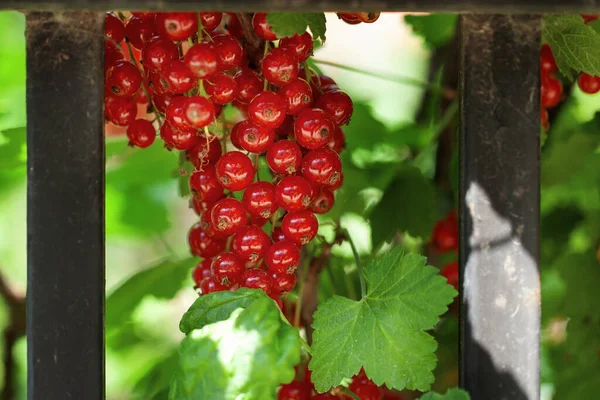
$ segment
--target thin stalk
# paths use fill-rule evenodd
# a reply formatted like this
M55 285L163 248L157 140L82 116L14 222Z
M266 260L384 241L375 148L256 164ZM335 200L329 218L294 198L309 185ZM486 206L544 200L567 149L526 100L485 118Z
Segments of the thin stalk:
M359 255L355 245L347 229L345 229L345 234L348 241L351 247L352 251L358 271L359 275L360 282L361 288L361 298L366 297L366 285L364 277L364 272L361 264Z
M163 123L160 113L154 104L151 97L148 89L143 78L142 80L142 87L150 105L151 105L155 115L158 120L160 125L164 124ZM134 55L132 47L129 41L125 41L130 55L131 61L138 69L143 77L143 72L139 65L138 65Z
M264 51L263 55L263 59L267 54L269 50L270 46L270 42L269 41L265 41ZM269 83L268 82L265 77L264 82L263 91L267 91Z
M296 304L296 308L294 318L294 326L299 326L302 307L302 300L305 284L306 279L308 275L308 272L310 268L310 264L312 257L307 257L307 262L304 263L304 268L299 285L298 294L298 298Z
M455 117L458 111L458 102L459 101L455 100L450 103L445 112L440 119L436 125L434 131L434 141L437 141L438 136L441 134Z
M353 400L361 400L356 394L349 390L350 389L345 388L344 390L345 394L353 398Z

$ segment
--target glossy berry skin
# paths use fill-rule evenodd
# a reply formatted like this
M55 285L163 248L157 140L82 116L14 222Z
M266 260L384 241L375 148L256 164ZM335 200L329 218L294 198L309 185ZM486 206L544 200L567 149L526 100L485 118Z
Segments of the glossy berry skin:
M203 128L211 123L215 118L215 108L213 103L208 99L202 96L193 96L189 97L186 97L183 103L183 114L188 125L194 128L199 129Z
M119 97L132 97L136 95L142 83L142 77L137 67L128 61L118 61L109 68L106 75L105 87L110 89L110 94Z
M173 97L167 107L166 112L166 119L171 125L175 129L183 131L187 131L196 133L196 129L193 128L188 122L185 114L187 101L186 97L181 96L177 97Z
M238 284L245 270L244 263L233 253L229 252L225 252L215 257L211 265L211 272L214 280L224 286L229 287Z
M273 290L280 295L284 296L288 293L293 290L296 284L296 274L286 274L288 273L282 274L272 273L271 276L273 280Z
M329 189L323 186L311 203L308 209L312 212L316 214L324 214L330 211L333 206L335 202L335 198L333 192Z
M540 49L540 61L541 69L542 73L547 74L551 74L557 70L557 65L551 49L548 44L543 44Z
M263 258L271 243L269 236L260 228L254 225L250 225L243 228L234 234L231 246L232 246L232 250L242 261L254 264L258 261Z
M546 76L542 77L541 98L541 103L542 107L547 108L551 108L556 106L560 101L562 95L563 89L562 82L557 78L551 75Z
M282 230L287 239L291 240L297 244L304 245L313 240L317 236L319 226L318 221L314 214L307 210L302 210L300 211L292 211L285 215L282 221Z
M178 59L179 55L177 48L172 41L158 37L154 37L148 41L142 49L141 58L145 69L151 71L161 71L171 60Z
M121 51L113 41L109 40L105 40L105 73L116 61L121 61L125 59Z
M155 18L155 28L158 34L163 37L173 41L182 41L187 39L193 35L198 30L197 21L198 21L196 13L186 12L163 12L157 14Z
M206 295L212 293L228 290L229 288L226 286L222 285L218 282L212 277L208 277L203 279L199 286L200 292L201 290L202 295Z
M182 94L193 88L197 82L193 75L183 61L179 60L171 60L165 67L162 73L161 83L166 90L172 93L178 94Z
M207 43L198 43L189 48L184 57L184 62L192 74L199 79L204 79L217 71L219 67L219 60L218 55L213 46L212 46Z
M121 97L107 96L105 99L105 116L107 120L117 126L128 126L135 121L137 113L137 105L135 99Z
M353 103L349 95L340 90L332 90L321 95L315 104L315 107L322 109L331 116L336 126L344 125L349 123L353 112Z
M275 198L278 205L287 211L301 210L307 208L311 202L312 194L312 188L308 181L304 177L291 175L283 178L275 187Z
M219 183L216 174L214 165L207 165L200 169L195 170L190 174L189 181L190 190L193 195L201 200L210 204L214 203L223 197L224 192L223 188Z
M311 87L305 80L298 78L288 83L281 87L278 93L284 100L286 104L287 113L290 115L298 115L303 110L311 106L313 102L313 96Z
M123 39L125 35L125 27L120 19L112 13L108 12L105 19L105 35L117 43L120 43Z
M263 90L263 81L256 72L248 68L244 68L237 72L234 78L236 82L238 89L237 99L244 103L248 103L257 95Z
M273 287L273 280L266 271L256 268L246 270L242 276L240 283L240 286L250 288L263 290L267 294L271 294Z
M240 65L242 61L244 51L239 41L235 37L228 35L217 35L213 37L213 43L219 59L219 68L225 71L236 67Z
M227 239L228 235L215 229L214 225L211 219L211 213L213 206L214 208L214 203L207 205L204 210L201 211L200 216L200 224L205 232L211 236L215 238L222 239Z
M217 176L221 185L226 189L232 191L238 191L246 188L253 182L255 171L254 166L248 156L238 151L234 151L223 154L216 164L216 168Z
M442 253L458 250L458 227L455 221L447 218L437 222L434 226L431 238L431 244L438 252Z
M215 30L220 24L222 20L223 13L219 12L200 12L200 20L204 28L209 32Z
M274 129L282 125L286 117L286 105L284 100L278 94L271 92L262 92L254 97L248 105L248 118L257 125L268 128Z
M264 261L268 269L271 273L282 274L292 274L298 267L300 260L300 252L297 246L291 240L282 240L271 245L267 250Z
M339 154L344 150L346 146L346 142L345 135L343 131L339 126L335 130L333 135L331 139L328 143L327 146L334 151Z
M360 13L356 13L356 17L362 22L367 23L373 23L378 20L379 16L380 16L380 12L358 12Z
M205 136L201 136L195 146L187 151L187 159L197 168L201 168L209 164L216 164L222 153L222 148L218 139L214 136L207 137Z
M125 27L125 33L128 39L132 46L139 50L141 50L145 44L153 37L155 36L154 26L152 22L135 16L132 16L127 23Z
M226 244L225 240L212 237L207 232L203 230L201 224L196 224L189 230L188 239L190 247L193 254L199 257L206 258L211 258L221 253L225 250Z
M313 53L314 46L314 42L311 36L308 32L304 32L304 33L300 35L296 34L290 37L285 37L280 40L279 44L279 48L283 49L294 56L298 62L303 62L307 60Z
M328 189L334 192L339 189L343 184L344 178L344 174L345 173L341 172L339 174L339 179L338 179L333 183L325 186L328 188Z
M328 186L328 187L336 184L341 178L342 165L338 154L328 148L324 148L311 151L305 155L302 165L302 175L308 180L321 185Z
M210 214L211 223L216 231L229 236L248 224L248 220L246 209L242 203L236 199L232 198L225 198L218 201L212 208Z
M199 139L195 132L187 130L184 131L173 128L169 122L164 122L160 129L160 136L165 143L168 149L174 149L182 151L187 150L191 148L197 143Z
M273 129L261 127L257 126L249 120L245 120L235 125L237 126L236 133L238 142L242 149L252 153L261 153L267 151L273 143L275 138L275 133Z
M211 269L212 259L204 259L203 261L199 262L193 271L192 276L194 281L197 286L201 286L200 285L203 279L212 276Z
M290 384L282 385L277 395L277 400L310 400L311 396L312 388L307 383L296 381L291 382Z
M367 383L368 384L356 385L353 391L361 400L382 400L383 394L379 388L375 384Z
M294 123L294 135L298 144L306 149L312 150L320 148L326 145L330 140L335 130L335 126L331 117L323 110L316 108L308 108L299 113Z
M222 72L218 72L210 76L205 83L205 90L215 104L221 104L221 105L229 103L235 99L238 93L237 83L234 78Z
M156 137L156 132L154 127L150 121L143 119L137 119L128 126L127 131L127 135L130 145L140 148L146 148L150 146L154 141Z
M268 219L278 208L277 204L275 200L274 187L271 183L264 181L258 181L248 186L243 195L242 201L251 216L255 218L259 218Z
M254 30L258 36L267 41L272 41L277 40L277 37L268 23L266 19L266 13L260 12L253 15L252 23Z
M300 147L294 142L287 140L279 140L269 147L266 156L266 160L269 167L272 171L278 174L283 174L287 175L295 173L300 170L302 162L302 153Z
M272 231L271 236L273 243L276 243L286 239L285 235L284 235L282 230L280 226L276 226Z
M297 78L299 69L298 62L291 53L279 48L274 48L262 59L261 70L263 75L266 80L274 85L281 86L294 80Z
M457 261L446 264L440 271L441 275L445 277L450 285L452 285L458 291L459 277L459 267Z
M585 93L590 94L594 94L600 91L600 77L596 76L592 76L583 72L581 72L578 78L577 84L581 90Z

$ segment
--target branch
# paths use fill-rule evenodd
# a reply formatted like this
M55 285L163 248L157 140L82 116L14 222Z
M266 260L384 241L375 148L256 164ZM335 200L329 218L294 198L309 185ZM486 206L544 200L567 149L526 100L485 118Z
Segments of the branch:
M257 70L260 70L260 64L263 56L265 41L257 35L252 25L252 21L253 13L235 13L239 21L243 31L243 37L238 38L240 41L247 54L250 68Z

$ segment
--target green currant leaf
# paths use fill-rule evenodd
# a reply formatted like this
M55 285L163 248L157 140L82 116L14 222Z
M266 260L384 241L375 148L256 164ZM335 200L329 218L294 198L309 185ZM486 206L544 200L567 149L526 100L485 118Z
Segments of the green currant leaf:
M405 22L411 26L414 33L422 37L427 45L434 48L442 46L449 42L455 35L458 16L455 14L451 14L433 13L435 14L421 15L406 15L404 18Z
M26 160L26 127L20 127L22 128L8 129L0 133L0 170L4 170L26 165Z
M544 17L542 27L543 37L551 47L559 69L564 75L573 81L573 75L571 69L579 72L583 71L591 75L600 75L600 34L591 27L585 24L582 18L578 15L549 15Z
M309 28L315 40L320 38L323 41L325 41L326 23L325 13L267 13L266 18L274 33L279 37L293 36L295 34L302 34Z
M366 373L377 385L385 384L390 388L428 390L434 379L432 372L436 364L435 352L437 345L434 339L424 331L432 328L439 320L439 316L446 311L456 292L438 273L438 269L425 265L426 258L416 254L404 254L402 248L395 248L370 263L365 269L364 275L367 285L367 294L359 302L338 296L334 296L318 306L314 315L312 357L309 365L317 391L322 392L359 372L363 366Z
M441 395L433 392L428 393L419 398L419 400L469 400L470 396L463 390L456 388L452 388L447 391L445 395Z
M223 400L275 400L277 387L292 380L295 374L294 367L301 359L301 340L298 330L285 323L280 316L280 312L276 304L263 293L244 309L238 308L233 311L228 319L206 325L202 328L191 331L181 344L179 355L179 365L174 375L169 396L169 400L193 400L200 399Z
M233 311L239 308L245 308L254 302L263 298L264 293L260 290L256 289L241 288L233 292L225 291L213 293L199 297L182 317L179 328L182 332L186 334L195 329L199 329L207 325L227 319Z

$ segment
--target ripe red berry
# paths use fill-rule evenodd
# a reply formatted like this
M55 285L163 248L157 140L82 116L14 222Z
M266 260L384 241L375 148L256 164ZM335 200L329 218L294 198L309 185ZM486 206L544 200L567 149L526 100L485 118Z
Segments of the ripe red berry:
M273 143L275 138L275 134L274 130L269 128L259 127L249 120L245 120L235 125L236 135L236 141L242 149L252 153L261 153L269 149Z
M214 165L207 165L200 169L194 170L190 175L189 180L189 184L191 192L194 196L209 204L215 203L215 202L223 197L224 192L223 188L219 183L216 174Z
M581 72L578 78L577 82L580 89L585 93L590 94L594 94L600 91L600 77L587 74L588 73Z
M305 80L297 78L281 87L278 93L284 100L286 104L287 113L290 115L298 115L303 110L311 106L313 99L312 90L309 84Z
M214 258L211 267L212 276L215 281L226 287L231 287L239 282L245 270L244 264L234 253L228 252L224 252Z
M546 130L548 130L550 126L549 125L549 116L548 112L545 108L541 107L540 111L541 117L541 126Z
M221 34L213 37L213 43L219 59L219 67L223 70L228 70L236 67L240 65L242 61L244 51L239 41L234 36Z
M185 64L194 76L199 79L203 79L217 71L219 66L219 60L218 55L213 46L207 43L199 43L192 46L187 52L184 57Z
M201 168L206 165L216 163L222 154L222 149L219 141L215 136L211 135L209 136L201 136L194 147L187 151L187 159L197 168Z
M300 35L296 34L290 37L285 37L281 39L279 43L279 47L294 55L298 62L304 62L313 54L314 42L311 36L308 32L304 32L304 33Z
M292 211L284 216L281 227L284 234L287 238L297 244L304 245L313 240L317 236L319 226L318 221L314 214L310 211L306 210L301 210L299 211Z
M359 12L361 13L356 13L357 18L362 22L367 23L373 23L378 20L379 16L380 16L380 12Z
M294 126L294 135L299 145L307 149L313 150L325 146L330 140L335 130L335 126L331 117L323 110L315 108L309 108L300 112L295 121Z
M158 34L173 41L182 41L187 39L193 35L198 29L197 21L198 21L196 13L188 12L163 12L157 14L155 18L155 27Z
M296 79L298 75L298 62L292 54L287 52L283 49L275 48L270 51L262 60L261 69L263 75L266 80L274 85L281 86Z
M341 178L342 165L338 154L328 148L324 148L311 151L305 155L302 165L302 175L308 180L318 184L328 186L335 185Z
M337 126L348 124L353 113L353 103L350 97L344 92L340 90L334 90L323 93L315 103L315 107L322 109L330 115Z
M160 129L160 134L161 138L165 143L168 149L172 149L174 148L181 151L190 149L198 142L199 138L194 131L186 130L180 130L172 127L172 126L169 122L165 122Z
M224 291L230 289L226 286L222 285L218 282L212 277L206 277L208 278L204 278L199 287L201 291L202 295L205 295L216 292Z
M137 114L137 105L135 99L122 97L108 96L105 99L105 115L108 121L118 126L127 126L134 122Z
M286 274L288 273L282 274L272 273L271 276L273 280L274 284L273 289L276 292L280 295L284 296L294 288L296 284L296 274Z
M189 97L186 97L183 104L183 114L188 125L194 128L199 129L203 128L211 123L215 118L215 108L213 103L208 99L202 96L193 96Z
M286 385L282 385L277 395L277 400L310 400L312 391L312 387L304 382L294 381Z
M227 104L234 100L238 94L237 84L234 78L222 72L219 72L209 76L205 82L205 90L215 104Z
M541 69L542 73L546 74L550 74L557 70L557 65L551 49L548 44L543 44L540 49L540 59Z
M290 175L283 178L275 187L275 198L278 205L287 211L300 210L307 208L311 202L312 194L312 188L308 181L304 177Z
M288 140L279 140L272 145L267 151L266 158L267 163L272 171L278 174L293 174L300 170L302 162L302 152L297 144Z
M271 216L278 208L277 204L275 200L274 187L271 183L263 181L258 181L248 186L243 195L242 201L251 216L257 218L262 218L266 219L271 217Z
M117 43L120 43L123 39L125 35L125 27L122 22L118 17L113 14L115 13L107 12L105 20L105 35Z
M132 46L139 50L141 50L145 44L153 37L155 36L154 26L152 22L135 16L132 16L127 23L125 27L125 33L128 39Z
M154 127L150 121L143 119L137 119L128 126L127 131L127 135L130 145L140 148L146 148L150 146L154 141L156 137L156 132Z
M167 64L162 72L162 77L161 82L164 89L170 92L178 94L182 94L193 88L197 82L194 78L194 76L182 60L172 60Z
M446 278L449 284L453 286L458 291L459 277L459 269L458 262L455 261L447 264L442 268L440 272L442 276Z
M271 92L262 92L251 100L248 106L248 118L257 125L269 128L276 128L283 124L286 117L286 105L283 99L278 94Z
M459 249L458 248L458 227L456 223L452 218L446 218L438 221L434 226L431 238L431 243L436 250L443 253Z
M344 179L344 175L343 172L340 172L338 180L332 184L326 185L326 187L330 190L334 192L340 188L343 184Z
M207 204L204 210L200 213L200 224L203 230L212 237L220 239L226 239L229 235L220 231L216 230L211 218L211 212L213 207L215 203Z
M542 77L541 98L541 103L542 107L547 108L551 108L556 106L560 101L562 95L563 89L562 82L557 78L551 75L546 76Z
M358 18L357 13L337 13L338 17L348 24L353 25L361 23L362 21Z
M260 13L255 13L252 20L252 24L254 29L258 36L267 41L272 41L277 40L277 37L268 23L266 19L266 13L262 12L258 12Z
M255 169L249 157L238 151L232 151L222 155L216 164L216 170L219 181L226 190L237 191L247 188L252 182L254 178Z
M271 236L273 243L276 243L286 239L285 235L284 235L282 230L280 226L276 226L272 231Z
M352 391L362 400L382 400L383 394L379 388L375 384L371 383L356 385Z
M179 55L177 48L172 41L157 36L152 38L146 43L142 49L141 56L144 68L150 71L161 71L171 60L178 59Z
M581 16L586 24L590 22L594 21L599 18L600 15L596 14L581 14Z
M225 250L226 244L225 240L210 236L206 231L202 229L202 226L198 223L191 228L188 234L188 239L191 251L196 256L204 258L210 258L219 254Z
M203 27L209 32L215 30L220 24L222 20L223 13L219 12L200 12L200 20Z
M256 72L248 68L242 68L235 76L234 78L237 84L238 90L237 99L244 103L248 103L257 95L263 90L263 81Z
M105 40L105 73L115 62L120 61L125 59L121 51L113 41L109 40Z
M327 146L334 151L339 154L344 150L346 146L346 142L345 135L343 131L340 127L336 127L331 139L328 143Z
M266 271L256 268L245 270L240 282L240 286L250 288L263 290L266 294L270 294L272 292L273 284L273 280Z
M276 128L276 135L283 138L288 138L288 136L293 136L293 130L295 118L294 117L290 115L286 115L286 117L283 122L280 126Z
M166 119L171 125L175 129L183 131L196 132L196 129L191 126L188 122L186 115L186 106L187 102L186 97L181 96L177 97L173 97L167 107L166 112Z
M297 268L300 261L300 252L297 246L291 240L282 240L271 245L267 250L264 261L268 269L271 273L284 274L292 274Z
M111 95L122 97L132 97L136 95L142 83L142 77L140 72L136 66L129 62L124 60L122 61L118 61L109 68L106 74L105 88L109 88Z
M216 231L229 236L248 224L248 220L246 209L242 203L236 199L232 198L225 198L218 201L211 209L210 218L213 227Z
M212 259L204 259L203 261L199 262L193 271L192 276L194 281L197 286L201 286L200 285L203 279L212 276L211 269Z
M317 214L324 214L331 210L335 202L335 198L333 192L329 189L325 187L321 187L317 195L311 203L309 207L309 210Z
M260 228L254 225L250 225L241 229L233 235L232 246L232 250L241 260L255 264L259 260L264 257L267 250L271 243L269 236Z

